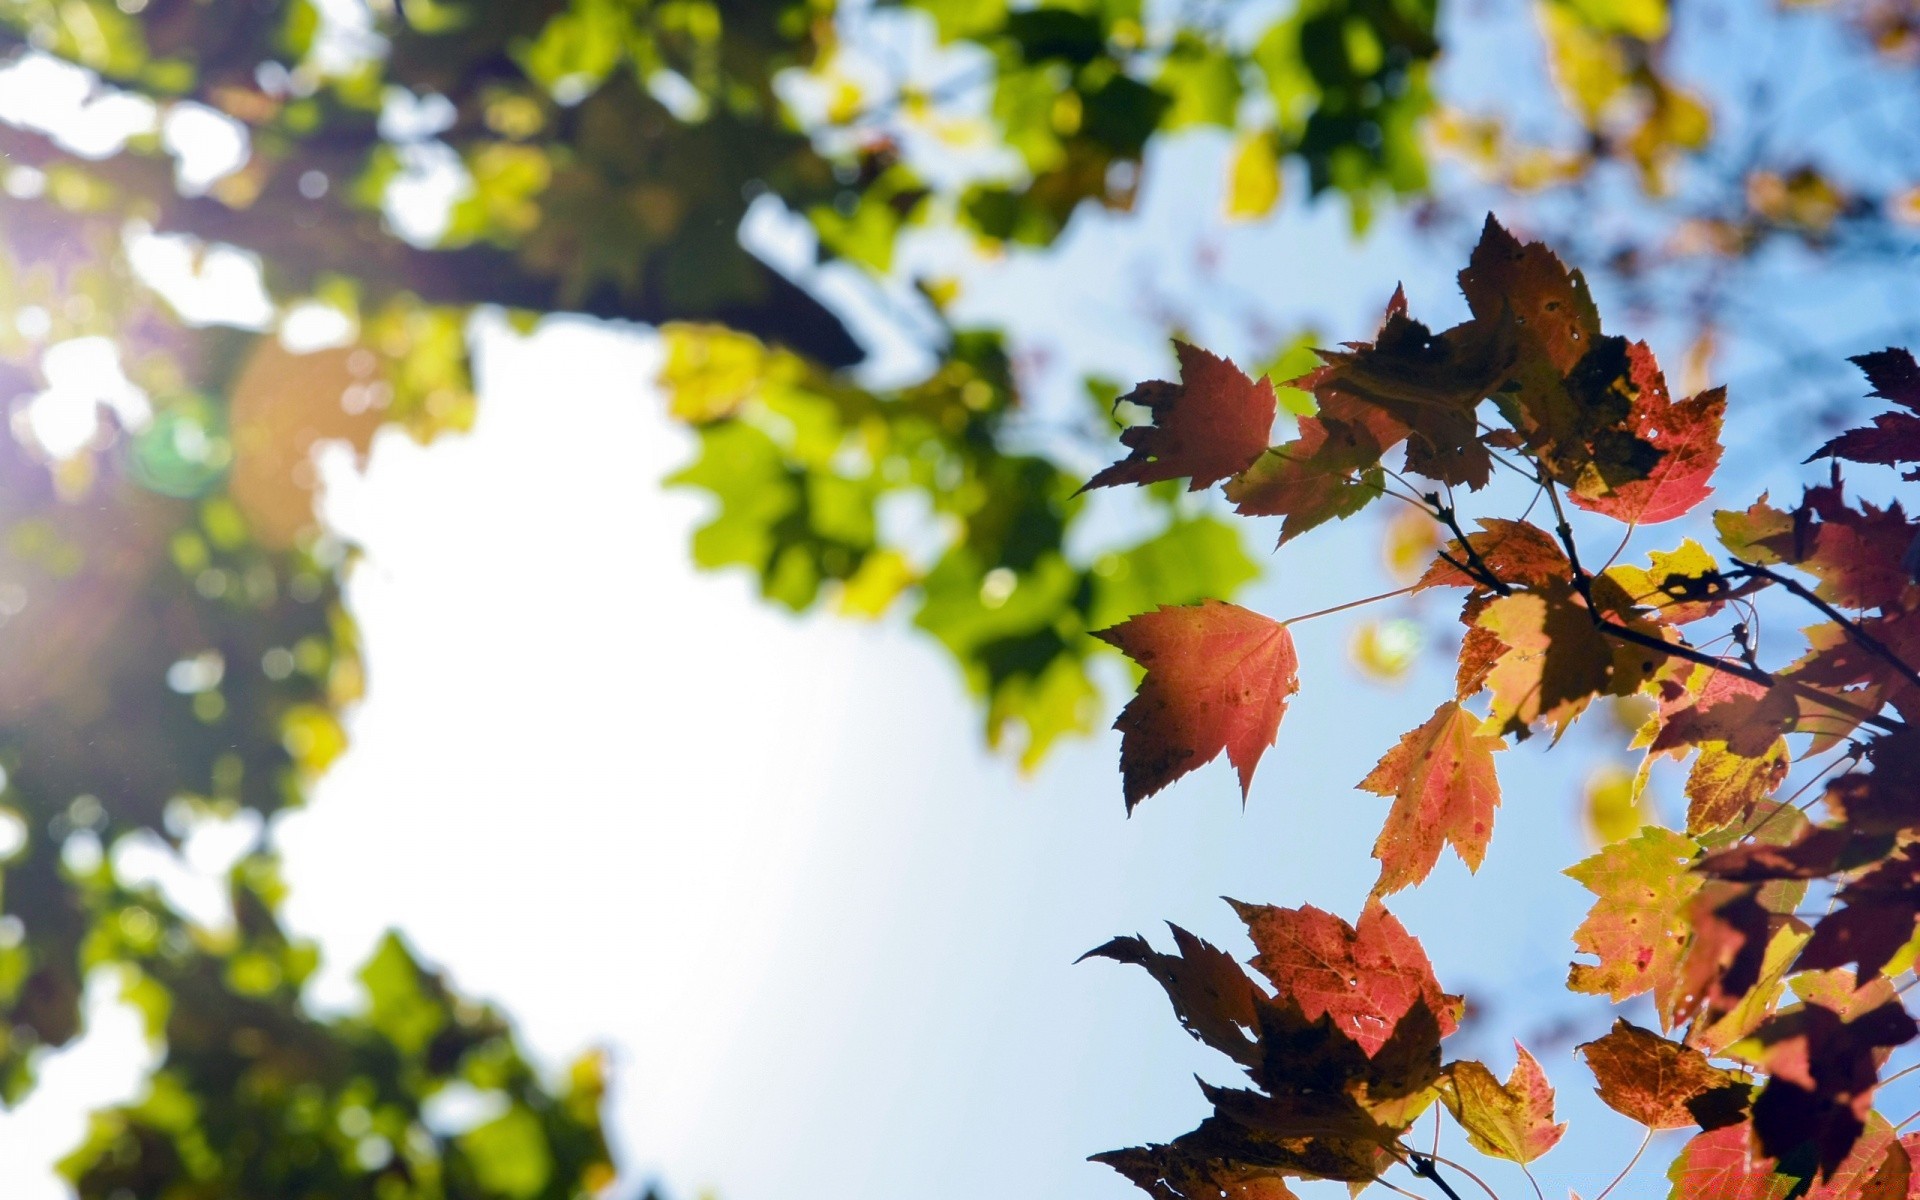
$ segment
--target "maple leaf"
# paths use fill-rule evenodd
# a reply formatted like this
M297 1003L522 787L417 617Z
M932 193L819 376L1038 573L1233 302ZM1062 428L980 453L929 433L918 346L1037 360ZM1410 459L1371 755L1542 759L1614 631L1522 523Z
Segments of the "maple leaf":
M1861 979L1871 982L1902 947L1913 938L1920 915L1920 858L1911 847L1903 847L1898 853L1848 882L1836 895L1844 906L1820 919L1796 966L1805 969L1837 968L1853 961L1859 964Z
M1384 472L1379 462L1386 451L1406 436L1406 428L1380 410L1335 394L1323 402L1317 415L1300 418L1297 438L1258 456L1245 470L1227 483L1224 492L1239 514L1247 516L1283 516L1280 545L1329 520L1350 516L1384 494Z
M1261 1061L1255 1033L1259 1025L1258 1007L1263 995L1231 956L1176 925L1169 924L1177 947L1177 954L1158 953L1140 936L1119 936L1082 956L1081 960L1096 957L1142 966L1163 986L1184 1028L1197 1039L1252 1068Z
M1684 788L1688 801L1687 832L1699 833L1733 824L1749 815L1760 801L1771 795L1785 778L1791 762L1785 739L1777 738L1761 756L1751 757L1732 752L1722 741L1704 743L1691 768Z
M1609 684L1614 652L1579 602L1564 584L1554 588L1517 592L1491 600L1476 621L1508 648L1489 671L1485 683L1493 695L1488 722L1502 733L1525 737L1534 721L1546 721L1560 734Z
M1685 624L1719 614L1733 589L1710 554L1700 544L1689 537L1674 552L1651 551L1647 569L1625 563L1609 567L1603 574L1618 583L1634 604L1656 607L1662 620L1674 624Z
M1142 484L1185 477L1190 479L1189 490L1197 491L1242 472L1268 447L1278 402L1270 380L1252 381L1230 361L1183 342L1174 342L1183 382L1151 381L1140 385L1122 399L1149 409L1153 423L1122 431L1120 441L1130 449L1129 457L1098 472L1081 490L1127 483Z
M1558 1143L1568 1126L1553 1121L1554 1093L1537 1061L1516 1041L1516 1064L1504 1086L1482 1063L1466 1060L1449 1064L1441 1088L1442 1100L1468 1135L1469 1143L1482 1152L1526 1164L1545 1154Z
M1338 408L1343 398L1389 416L1408 441L1406 465L1410 471L1453 485L1482 488L1490 478L1493 460L1480 439L1475 412L1480 402L1504 375L1514 356L1510 325L1474 321L1438 334L1406 315L1404 292L1397 292L1374 343L1351 343L1342 351L1318 351L1326 364L1293 384L1313 392L1323 413Z
M1298 690L1297 659L1292 636L1283 624L1235 605L1208 600L1199 605L1160 608L1094 634L1128 655L1147 671L1138 691L1114 724L1122 732L1121 765L1127 810L1224 751L1238 772L1244 799L1263 751L1273 744L1289 698Z
M1494 577L1511 586L1545 587L1570 577L1572 566L1558 543L1550 534L1529 522L1495 518L1479 519L1480 531L1468 535L1467 545ZM1480 587L1484 586L1461 568L1469 561L1465 550L1458 540L1451 541L1412 587L1416 591L1438 586Z
M1310 1020L1325 1014L1371 1057L1385 1045L1404 1016L1418 1004L1433 1014L1443 1037L1456 1029L1460 1007L1459 998L1442 992L1419 942L1376 900L1368 902L1356 926L1313 906L1291 909L1230 901L1245 922L1258 952L1251 964L1273 985L1281 997L1295 1002Z
M1466 630L1461 643L1456 674L1456 699L1464 700L1482 691L1493 668L1509 648L1490 630L1474 625Z
M1520 243L1489 214L1467 267L1459 273L1459 285L1476 320L1493 324L1511 315L1525 339L1540 349L1550 363L1564 374L1582 359L1601 330L1600 318L1582 274L1568 270L1544 243Z
M1573 504L1631 525L1657 524L1684 516L1712 493L1709 481L1722 456L1721 432L1726 406L1725 390L1718 387L1677 403L1670 400L1663 377L1645 343L1633 343L1627 350L1635 395L1624 425L1628 434L1658 450L1658 460L1639 477L1606 484L1598 472L1568 492Z
M1096 1155L1152 1195L1170 1200L1220 1200L1224 1196L1272 1200L1290 1177L1364 1181L1375 1178L1395 1161L1389 1150L1433 1098L1440 1073L1440 1023L1423 999L1414 998L1378 1048L1364 1049L1328 1011L1310 1019L1292 994L1268 997L1221 952L1176 929L1179 955L1160 955L1138 939L1120 938L1094 953L1144 965L1160 981L1191 1031L1234 1052L1259 1090L1200 1085L1215 1112L1196 1129L1172 1142ZM1245 1022L1250 1009L1255 1024L1249 1044Z
M1491 754L1504 746L1500 739L1479 734L1480 719L1456 702L1443 703L1424 724L1403 736L1358 786L1362 789L1395 800L1372 852L1382 869L1372 894L1383 896L1423 881L1436 863L1443 843L1451 843L1470 870L1477 870L1484 857L1500 795Z
M1606 994L1617 1001L1651 990L1659 1010L1672 1011L1670 992L1678 983L1678 971L1689 933L1688 906L1704 881L1690 869L1700 847L1693 839L1658 826L1649 826L1633 837L1608 846L1564 872L1597 895L1597 901L1573 936L1577 950L1598 957L1596 964L1574 963L1566 986L1577 992Z
M1176 1144L1129 1149L1094 1155L1090 1161L1106 1164L1158 1200L1298 1200L1284 1181L1289 1172L1274 1167L1242 1165L1217 1157L1208 1157Z
M1834 437L1806 458L1805 462L1828 456L1866 464L1893 465L1920 462L1920 416L1912 415L1920 412L1920 366L1906 349L1892 348L1849 359L1864 370L1873 388L1872 395L1899 403L1914 412L1890 412L1876 415L1871 426L1852 429ZM1903 476L1911 481L1917 474L1910 472Z
M1869 1113L1864 1130L1845 1159L1822 1183L1807 1192L1807 1200L1908 1200L1913 1181L1911 1155L1908 1147L1885 1118L1876 1113Z
M1727 1013L1759 983L1771 936L1771 916L1758 900L1759 885L1713 881L1703 886L1689 901L1686 921L1691 933L1676 972L1676 982L1669 994L1671 1007L1662 1010L1662 1022L1669 1027L1689 1020L1704 1011L1703 1023L1711 1024Z
M1686 1037L1687 1043L1711 1055L1723 1053L1728 1047L1746 1037L1773 1013L1784 990L1784 981L1794 959L1811 933L1804 923L1789 919L1782 922L1767 943L1757 979L1744 995L1722 1011L1712 1002L1716 999L1710 992L1708 1008L1697 1016ZM1718 1000L1723 1003L1726 998L1723 992Z
M1816 879L1860 866L1886 856L1893 846L1891 836L1861 836L1845 828L1819 827L1810 829L1790 843L1779 845L1759 841L1713 853L1698 863L1695 868L1705 875L1741 882L1787 879L1800 880Z
M1848 1017L1822 1004L1808 1003L1776 1015L1730 1051L1757 1064L1771 1076L1753 1105L1753 1124L1761 1151L1788 1164L1813 1159L1823 1173L1831 1175L1848 1156L1863 1131L1877 1081L1878 1064L1886 1050L1912 1040L1920 1030L1896 999Z
M1606 1036L1577 1047L1598 1082L1597 1094L1610 1108L1654 1130L1697 1124L1710 1129L1738 1122L1744 1114L1750 1087L1738 1073L1712 1066L1699 1050L1669 1040L1620 1018Z
M1894 734L1876 735L1865 743L1864 757L1872 770L1847 772L1830 781L1823 795L1823 802L1836 821L1849 829L1867 833L1897 833L1920 827L1920 734L1910 729Z
M1750 1151L1751 1131L1748 1124L1741 1123L1699 1133L1688 1141L1667 1172L1674 1186L1669 1200L1784 1200L1800 1187L1799 1179L1776 1172L1771 1159L1755 1159Z

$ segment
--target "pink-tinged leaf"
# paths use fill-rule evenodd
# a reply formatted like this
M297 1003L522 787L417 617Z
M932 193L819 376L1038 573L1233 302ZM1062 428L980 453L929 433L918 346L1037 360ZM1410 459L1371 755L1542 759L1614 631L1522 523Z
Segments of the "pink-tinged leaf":
M1537 1061L1516 1041L1517 1062L1504 1086L1483 1064L1468 1059L1451 1064L1441 1084L1441 1098L1468 1135L1469 1142L1479 1151L1526 1165L1554 1148L1566 1131L1566 1124L1554 1122L1554 1093Z
M1667 1173L1674 1186L1669 1200L1785 1200L1797 1183L1796 1179L1774 1172L1772 1159L1755 1158L1750 1149L1750 1127L1744 1123L1700 1133L1687 1142Z
M1373 894L1381 897L1423 881L1437 861L1443 843L1450 843L1470 869L1478 870L1490 838L1499 792L1492 754L1503 747L1501 739L1480 734L1481 720L1456 702L1443 703L1426 723L1402 737L1358 787L1395 800L1372 853L1382 866Z
M1258 953L1251 964L1274 985L1282 998L1295 1001L1309 1020L1325 1014L1370 1056L1388 1042L1401 1019L1417 1004L1424 1004L1437 1021L1443 1037L1458 1027L1460 998L1442 992L1419 942L1377 901L1369 901L1356 927L1312 905L1296 909L1236 903L1235 907L1247 924Z
M1230 603L1209 600L1198 605L1160 608L1095 634L1129 656L1147 671L1138 692L1114 724L1122 733L1121 764L1127 809L1225 751L1239 774L1244 799L1262 753L1273 744L1289 699L1298 689L1298 663L1292 636L1283 624Z

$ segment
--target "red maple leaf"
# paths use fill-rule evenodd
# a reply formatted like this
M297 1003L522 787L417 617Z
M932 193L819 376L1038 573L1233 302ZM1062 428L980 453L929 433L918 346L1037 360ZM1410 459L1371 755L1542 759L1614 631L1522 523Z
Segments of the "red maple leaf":
M1619 483L1598 493L1576 488L1568 494L1577 506L1635 525L1654 524L1682 517L1711 494L1710 479L1722 456L1720 436L1726 405L1725 389L1713 389L1676 403L1670 400L1665 382L1646 343L1633 343L1628 350L1632 381L1638 390L1626 422L1627 431L1661 451L1661 457L1644 478Z
M1807 458L1809 462L1822 457L1833 457L1866 464L1891 465L1920 462L1920 417L1911 413L1889 412L1876 415L1871 426L1850 429L1828 441ZM1863 369L1872 385L1872 395L1892 401L1920 413L1920 366L1909 351L1897 347L1851 358ZM1906 477L1911 480L1920 473L1909 473Z
M1125 483L1141 484L1189 476L1189 490L1201 490L1246 469L1269 445L1278 400L1270 382L1264 378L1255 383L1232 362L1184 342L1175 342L1183 382L1149 381L1122 398L1150 410L1153 423L1127 429L1119 435L1130 456L1098 472L1081 490Z
M1121 765L1127 810L1224 751L1239 773L1244 800L1260 756L1274 741L1289 698L1298 690L1298 663L1292 636L1283 624L1238 606L1211 600L1194 606L1161 607L1094 635L1120 649L1147 671L1136 696L1122 711L1114 726L1122 732Z
M1247 924L1258 953L1252 962L1284 998L1294 1001L1310 1021L1324 1014L1371 1057L1387 1043L1403 1016L1422 1003L1437 1019L1442 1037L1455 1031L1460 1010L1459 998L1442 992L1420 944L1378 900L1368 902L1356 927L1312 905L1295 909L1231 902Z

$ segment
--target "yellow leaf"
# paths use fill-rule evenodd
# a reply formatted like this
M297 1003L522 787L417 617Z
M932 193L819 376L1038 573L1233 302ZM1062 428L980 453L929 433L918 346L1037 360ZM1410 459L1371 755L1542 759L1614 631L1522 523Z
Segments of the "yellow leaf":
M1269 131L1251 131L1241 137L1234 150L1230 165L1227 204L1227 217L1237 220L1252 220L1264 217L1274 209L1282 194L1282 179L1273 136Z

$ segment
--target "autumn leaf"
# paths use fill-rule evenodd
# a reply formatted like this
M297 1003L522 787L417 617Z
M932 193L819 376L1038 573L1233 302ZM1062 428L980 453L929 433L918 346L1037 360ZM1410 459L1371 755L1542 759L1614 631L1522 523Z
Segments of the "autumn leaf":
M1569 497L1575 505L1632 525L1651 525L1684 516L1711 494L1710 480L1722 456L1721 430L1726 406L1725 390L1716 388L1679 402L1670 401L1664 379L1645 343L1634 343L1628 351L1632 380L1636 393L1624 425L1627 433L1659 451L1658 461L1640 478L1570 489Z
M1821 457L1833 457L1866 464L1895 465L1920 462L1920 416L1913 415L1920 412L1920 368L1909 351L1895 347L1849 359L1864 370L1873 389L1871 394L1905 406L1910 412L1891 412L1875 415L1872 425L1848 430L1828 441L1804 460L1810 462ZM1916 476L1909 471L1904 477L1911 480Z
M1750 1153L1751 1131L1746 1122L1703 1132L1688 1141L1667 1172L1674 1186L1669 1200L1784 1200L1799 1187L1799 1179L1775 1172L1772 1159L1756 1158Z
M1379 410L1335 396L1332 404L1323 404L1317 415L1300 418L1297 438L1265 452L1225 486L1224 493L1242 516L1283 516L1280 545L1329 520L1348 518L1384 494L1383 454L1405 436L1406 429Z
M1688 800L1687 832L1699 833L1733 824L1748 815L1759 802L1772 794L1785 778L1791 764L1786 740L1777 738L1760 757L1750 757L1730 751L1724 742L1705 743L1692 764L1684 789Z
M1252 1068L1261 1061L1255 1033L1259 1027L1258 1005L1262 997L1254 984L1231 956L1176 925L1169 924L1178 954L1158 953L1140 936L1120 936L1082 956L1082 960L1097 957L1142 966L1164 987L1183 1026L1197 1039Z
M1730 1046L1749 1035L1774 1012L1784 991L1784 981L1810 932L1804 923L1789 920L1778 926L1766 946L1757 979L1744 995L1722 1011L1709 995L1709 1006L1697 1016L1687 1033L1686 1043L1711 1055L1721 1054ZM1718 1001L1723 1004L1728 997L1722 991Z
M1438 334L1406 315L1404 293L1397 292L1373 343L1350 343L1344 351L1320 350L1325 365L1294 383L1314 394L1323 414L1358 404L1388 417L1407 440L1407 470L1452 486L1483 487L1491 476L1492 458L1480 438L1476 410L1505 374L1515 356L1510 324L1473 321Z
M1623 1115L1654 1130L1698 1124L1708 1129L1731 1124L1743 1118L1749 1086L1738 1073L1712 1066L1702 1052L1641 1028L1621 1018L1604 1037L1577 1047L1595 1076L1601 1101Z
M1877 1113L1869 1113L1864 1130L1845 1159L1825 1180L1807 1193L1807 1200L1908 1200L1912 1183L1912 1163L1909 1149L1886 1119Z
M1481 719L1457 703L1446 702L1387 753L1359 785L1361 789L1395 800L1372 852L1382 869L1372 894L1382 897L1424 880L1436 863L1443 843L1450 843L1471 870L1477 870L1484 857L1500 795L1491 754L1502 747L1501 739L1480 735Z
M1437 1019L1442 1036L1457 1028L1460 999L1442 992L1419 942L1377 901L1368 901L1357 926L1311 905L1293 909L1232 902L1246 924L1258 953L1251 963L1283 997L1295 1001L1310 1020L1325 1013L1371 1057L1386 1044L1403 1017L1417 1005L1424 1005Z
M1819 921L1796 966L1803 969L1831 969L1858 962L1860 980L1870 983L1912 937L1920 920L1920 858L1910 846L1847 882L1836 895L1843 905Z
M1511 586L1544 587L1568 578L1572 570L1565 553L1553 536L1530 522L1487 517L1478 521L1480 530L1467 536L1467 546L1494 577ZM1438 586L1479 587L1486 586L1462 569L1470 561L1465 549L1457 540L1450 542L1414 585L1416 591Z
M1617 582L1635 604L1656 608L1662 620L1678 626L1716 615L1725 607L1731 586L1712 556L1696 541L1688 537L1674 551L1653 551L1647 568L1622 563L1608 568L1603 574Z
M1298 1200L1284 1181L1289 1174L1299 1174L1268 1166L1246 1165L1202 1153L1192 1153L1176 1144L1122 1150L1095 1155L1089 1160L1110 1166L1131 1182L1158 1200Z
M1754 1063L1771 1076L1753 1104L1753 1121L1761 1151L1786 1162L1813 1156L1823 1173L1832 1174L1848 1156L1864 1130L1878 1078L1878 1067L1888 1050L1911 1041L1920 1030L1896 998L1852 1016L1811 1001L1776 1015L1728 1052Z
M1658 826L1649 826L1632 838L1612 844L1564 872L1598 895L1597 901L1573 936L1578 951L1598 957L1595 964L1576 963L1570 969L1568 988L1578 992L1606 994L1617 1002L1652 989L1657 1007L1666 1012L1671 1008L1668 992L1673 987L1690 928L1687 906L1704 881L1689 869L1700 847L1693 839Z
M1584 279L1578 271L1569 271L1549 248L1541 243L1521 243L1489 214L1467 267L1459 273L1459 285L1477 321L1494 323L1509 315L1516 320L1525 338L1540 348L1553 366L1563 373L1575 367L1602 329L1600 318Z
M1568 1126L1553 1121L1554 1093L1537 1061L1516 1041L1516 1064L1504 1086L1482 1063L1466 1060L1451 1064L1441 1085L1442 1100L1468 1135L1469 1143L1482 1152L1526 1164L1545 1154L1558 1143Z
M1244 471L1268 446L1278 402L1269 380L1252 381L1231 362L1184 342L1175 341L1183 382L1176 384L1157 380L1142 384L1122 399L1148 408L1153 423L1127 429L1119 435L1130 456L1098 472L1081 490L1127 483L1139 484L1190 477L1189 490L1199 490Z
M1595 627L1590 614L1563 585L1553 590L1525 591L1494 598L1477 618L1477 625L1494 635L1507 648L1488 673L1485 684L1493 694L1488 723L1502 733L1525 737L1534 723L1543 720L1561 734L1597 694L1608 688L1615 651Z
M1198 605L1160 608L1095 634L1128 655L1147 671L1137 694L1114 723L1122 733L1121 764L1127 810L1224 751L1239 774L1244 799L1263 751L1273 744L1289 698L1298 690L1297 659L1292 636L1283 624L1231 604L1211 600Z

